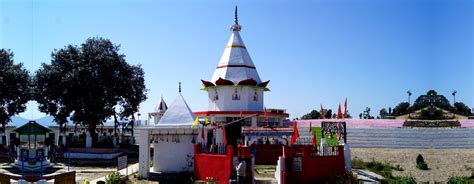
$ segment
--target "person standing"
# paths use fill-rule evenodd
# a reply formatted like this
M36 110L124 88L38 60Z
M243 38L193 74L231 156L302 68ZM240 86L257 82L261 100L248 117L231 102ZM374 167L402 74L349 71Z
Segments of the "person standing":
M237 178L237 184L243 184L245 183L246 167L246 162L242 159L244 158L240 157L238 159L239 163L236 168Z

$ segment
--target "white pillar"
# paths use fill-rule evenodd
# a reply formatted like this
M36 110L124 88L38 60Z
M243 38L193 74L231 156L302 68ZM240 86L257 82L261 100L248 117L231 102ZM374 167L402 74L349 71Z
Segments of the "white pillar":
M216 143L218 144L222 144L223 142L223 136L222 132L223 134L222 128L217 128L215 132L216 132L216 136L215 134L216 139Z
M86 148L91 148L92 146L92 138L89 132L87 132L86 135Z
M66 147L66 135L64 132L62 135L62 142L64 147Z
M345 143L343 143L344 145L344 153L345 165L345 169L347 172L351 172L352 168L351 163L351 153L349 145Z
M115 136L113 136L113 147L116 147L117 145L117 140Z
M153 170L155 172L159 172L159 163L160 165L158 158L159 156L158 143L153 143ZM164 143L162 142L162 144L166 144Z
M257 127L257 117L255 116L251 118L251 126L253 127Z
M147 130L138 130L140 131L139 150L139 172L142 177L147 178L148 178L148 175L150 167L149 161L150 159L150 132Z

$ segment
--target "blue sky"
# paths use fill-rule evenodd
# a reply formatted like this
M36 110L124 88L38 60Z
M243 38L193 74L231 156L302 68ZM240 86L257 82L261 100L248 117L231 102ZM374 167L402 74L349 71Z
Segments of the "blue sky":
M406 91L411 90L414 98L433 88L452 101L451 91L457 90L457 101L465 101L472 108L474 103L474 1L451 0L354 0L284 1L156 1L72 1L44 0L40 1L0 0L0 47L10 49L15 53L15 62L21 62L32 72L37 70L42 62L49 64L51 52L68 44L81 44L89 37L105 37L122 46L121 50L130 64L141 64L145 70L149 99L141 105L141 114L151 112L162 94L169 104L176 96L179 82L183 82L183 94L193 111L207 110L207 94L201 90L201 79L209 80L231 34L228 27L232 24L234 4L239 6L239 20L243 27L241 33L262 80L271 80L269 87L272 91L265 94L266 107L286 108L293 118L318 108L321 103L326 108L337 109L337 105L348 98L349 112L356 116L367 107L372 108L372 115L377 115L381 107L392 107L407 99ZM39 112L32 101L23 117L34 119L44 115Z

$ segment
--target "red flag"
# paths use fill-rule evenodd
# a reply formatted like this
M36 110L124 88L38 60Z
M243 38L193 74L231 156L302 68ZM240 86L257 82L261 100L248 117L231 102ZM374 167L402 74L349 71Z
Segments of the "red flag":
M292 145L294 144L299 136L299 133L297 128L297 124L296 119L293 124L293 127L294 133L291 138L290 143Z
M313 146L315 146L316 148L317 144L317 135L315 131L313 134L313 138L312 142Z
M341 105L339 104L338 108L337 117L338 119L342 118Z
M322 103L321 105L321 109L320 110L322 118L323 119L325 119L326 114L322 106Z
M347 97L345 100L344 107L344 111L343 115L344 119L347 118Z
M309 131L311 134L312 123L311 121L310 124Z
M223 138L223 141L224 145L227 145L226 130L225 126L221 127L223 128L222 132L223 136L222 134Z

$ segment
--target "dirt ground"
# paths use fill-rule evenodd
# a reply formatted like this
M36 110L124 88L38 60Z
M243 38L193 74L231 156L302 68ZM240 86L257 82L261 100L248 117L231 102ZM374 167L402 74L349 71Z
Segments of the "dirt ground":
M360 159L367 161L375 160L381 162L386 162L393 166L399 165L404 171L393 171L393 176L412 176L416 178L418 182L437 181L447 181L448 178L452 176L466 176L468 177L472 175L474 171L474 149L398 149L376 148L351 148L351 155L352 159ZM416 158L418 154L422 154L430 169L425 171L416 168Z

